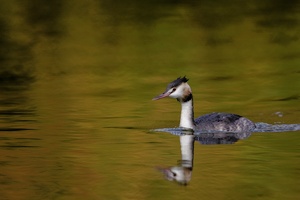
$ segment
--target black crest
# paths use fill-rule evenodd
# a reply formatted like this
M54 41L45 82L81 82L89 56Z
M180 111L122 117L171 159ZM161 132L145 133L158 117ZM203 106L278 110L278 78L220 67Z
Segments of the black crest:
M180 77L168 84L167 89L168 90L174 87L176 87L183 83L186 83L189 79L188 80L185 76L182 78Z

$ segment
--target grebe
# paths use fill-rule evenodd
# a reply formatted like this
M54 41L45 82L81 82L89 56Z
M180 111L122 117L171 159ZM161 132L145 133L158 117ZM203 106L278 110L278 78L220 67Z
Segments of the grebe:
M184 76L183 78L180 77L168 84L166 90L161 94L153 98L152 100L156 100L161 99L167 97L176 98L181 104L181 108L180 127L185 128L192 129L198 131L217 131L240 132L248 132L252 131L255 127L254 123L248 119L239 115L227 113L213 113L204 115L199 117L194 120L193 99L191 88L187 83L188 79Z

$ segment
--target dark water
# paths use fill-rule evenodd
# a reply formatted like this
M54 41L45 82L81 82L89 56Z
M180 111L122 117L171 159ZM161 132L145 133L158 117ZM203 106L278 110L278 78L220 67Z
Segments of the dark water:
M179 126L179 105L174 99L165 99L158 102L150 101L153 97L163 91L167 83L180 76L186 75L193 90L196 116L215 111L237 113L257 122L273 124L300 124L300 106L300 25L300 1L253 1L249 2L231 1L117 1L54 1L48 2L32 0L24 1L2 1L0 13L0 199L203 199L298 199L300 180L300 131L253 133L248 138L226 145L204 145L195 140L192 178L187 187L166 181L156 167L176 166L181 158L179 136L161 132L149 132L153 129Z

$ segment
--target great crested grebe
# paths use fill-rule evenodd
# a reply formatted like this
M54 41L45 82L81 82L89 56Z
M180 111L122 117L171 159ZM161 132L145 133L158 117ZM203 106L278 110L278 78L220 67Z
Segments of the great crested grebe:
M181 108L180 127L185 128L191 129L199 131L213 131L244 132L248 132L252 131L255 127L254 123L248 119L239 115L227 113L212 113L204 115L199 117L194 120L193 99L191 88L187 83L188 79L185 77L182 78L180 77L170 83L169 83L165 91L161 94L153 98L152 100L156 100L161 99L167 97L176 98L181 104Z

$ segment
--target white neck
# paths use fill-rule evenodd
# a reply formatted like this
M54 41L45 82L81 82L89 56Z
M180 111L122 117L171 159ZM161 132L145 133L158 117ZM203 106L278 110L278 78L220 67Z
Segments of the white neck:
M180 123L180 127L194 129L195 127L194 120L193 103L193 99L190 100L186 102L181 102L181 112Z

